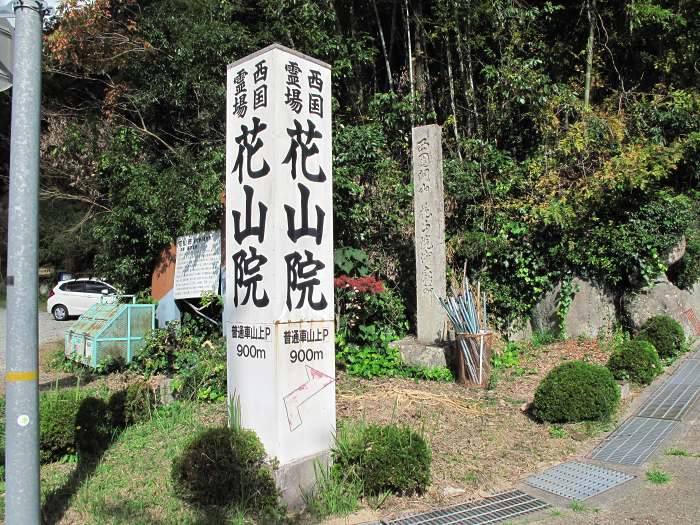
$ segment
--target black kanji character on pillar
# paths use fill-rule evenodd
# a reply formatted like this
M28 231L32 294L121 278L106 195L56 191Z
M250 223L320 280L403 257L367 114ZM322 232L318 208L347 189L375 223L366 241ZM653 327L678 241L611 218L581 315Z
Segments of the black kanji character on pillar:
M240 224L241 214L239 211L232 210L232 214L234 222L234 237L237 243L241 243L248 237L254 235L258 236L258 242L262 243L264 239L266 219L267 206L261 202L258 203L259 213L259 224L256 226L252 226L252 208L253 188L244 184L245 200L245 225L242 229Z
M246 305L251 298L254 305L260 308L267 306L269 303L269 298L267 292L263 289L261 297L258 294L258 285L263 278L260 272L261 267L267 262L267 258L262 255L258 255L256 248L250 247L250 255L243 249L232 256L234 267L234 305L239 307L239 288L245 288L245 295L240 303L242 305Z
M253 74L255 83L257 83L261 81L265 81L267 77L268 67L264 64L266 64L266 60L262 60L255 64L255 70Z
M297 168L297 150L301 148L301 170L304 176L309 180L313 182L325 182L326 176L322 168L319 165L319 171L315 174L307 172L307 161L310 157L319 153L318 145L310 143L314 140L322 138L322 134L316 130L316 126L312 121L307 119L308 126L308 130L304 130L300 122L294 119L294 128L288 128L287 132L291 139L290 148L282 164L292 163L291 172L292 178L296 180Z
M247 157L245 165L248 176L252 178L259 178L268 174L270 169L268 164L264 158L262 168L256 170L252 169L252 158L260 149L265 144L257 135L267 128L267 124L261 123L259 117L253 117L253 126L251 130L245 125L241 125L241 135L235 138L236 143L239 144L238 154L233 167L233 172L238 171L239 182L242 183L243 178L244 156Z
M295 229L295 220L296 210L288 205L284 205L287 217L288 227L288 236L294 243L303 236L309 236L314 237L317 245L320 245L323 237L323 228L325 213L318 205L315 206L317 218L315 228L309 228L309 205L308 207L310 193L309 189L299 182L298 186L301 196L301 226Z
M306 260L302 260L302 255L297 252L293 252L285 256L287 271L287 297L286 304L289 310L292 311L292 292L299 292L299 299L294 309L302 308L306 302L314 310L323 310L327 305L326 298L321 294L319 301L314 301L314 287L320 284L320 280L316 277L319 270L322 270L326 266L319 260L313 259L313 254L309 251L305 249Z
M323 84L323 80L322 80L320 71L316 70L310 70L310 74L308 77L308 84L310 89L314 89L318 91L322 91Z

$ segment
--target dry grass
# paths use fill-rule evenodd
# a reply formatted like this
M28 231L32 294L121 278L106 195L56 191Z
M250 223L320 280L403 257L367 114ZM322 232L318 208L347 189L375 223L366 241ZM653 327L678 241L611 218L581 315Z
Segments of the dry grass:
M608 357L595 341L564 341L537 348L529 347L521 359L520 367L503 373L491 389L397 379L377 379L370 381L340 375L338 379L337 400L338 420L359 418L378 423L399 422L423 431L430 442L433 454L432 485L424 496L409 498L389 498L382 510L390 517L435 506L460 502L480 497L510 488L515 481L527 474L591 449L596 434L611 429L611 425L587 424L564 425L564 437L550 436L550 427L532 420L522 408L532 399L539 381L556 365L566 360L579 359L604 364ZM448 497L456 488L465 492L458 496Z

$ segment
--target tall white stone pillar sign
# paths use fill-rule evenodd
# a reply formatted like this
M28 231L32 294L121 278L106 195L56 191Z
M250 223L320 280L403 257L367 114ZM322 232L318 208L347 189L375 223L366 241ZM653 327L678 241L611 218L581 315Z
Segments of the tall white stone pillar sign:
M329 65L276 44L229 65L227 74L226 283L225 325L228 348L228 395L240 398L242 426L255 430L270 455L278 458L284 476L285 466L305 462L329 450L335 430L333 248L331 113L331 78Z
M446 297L446 267L444 199L441 130L439 125L429 125L412 128L412 154L414 193L415 241L417 300L417 341L428 344L443 340L445 333L445 313L435 296Z

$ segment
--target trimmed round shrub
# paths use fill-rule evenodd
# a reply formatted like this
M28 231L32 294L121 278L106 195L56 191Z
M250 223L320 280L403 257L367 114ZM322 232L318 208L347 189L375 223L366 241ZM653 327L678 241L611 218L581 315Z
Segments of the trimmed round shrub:
M423 494L430 483L430 475L431 455L430 450L424 438L409 427L392 424L384 426L372 424L366 425L359 423L346 423L339 431L333 452L334 468L343 476L355 476L360 479L366 494L377 495L389 491L399 495Z
M121 389L113 392L110 396L107 403L109 416L111 424L115 429L122 429L126 427L125 407L127 390L125 389Z
M626 341L619 347L614 352L611 356L607 365L616 379L628 379L641 384L648 384L652 382L655 377L661 373L662 367L657 351L651 343L645 340L633 340Z
M371 425L367 428L365 434L366 449L363 458L362 468L365 491L371 494L379 494L388 491L401 495L423 494L430 482L430 474L431 456L430 451L423 437L408 427L404 426L388 425L383 427Z
M642 326L635 338L648 341L654 346L660 358L671 358L676 356L681 353L685 339L685 334L682 326L675 320L667 316L660 315L649 318Z
M150 385L143 380L128 386L126 392L124 410L125 421L127 425L135 424L145 421L150 420L155 406L155 395Z
M232 503L240 503L253 509L262 510L277 506L278 493L271 473L265 464L265 450L255 433L249 430L218 427L200 431L173 462L171 476L176 494L182 499L198 505L222 505Z
M77 412L75 421L76 435L75 437L78 451L84 454L97 454L103 451L107 446L112 436L113 430L111 419L107 404L101 399L93 397L87 397L81 402Z
M542 421L556 423L575 422L587 420L606 420L616 411L620 398L620 390L610 370L602 366L581 361L570 361L556 367L541 381L535 393L533 405L533 414Z
M77 452L76 441L77 414L85 397L82 392L76 389L63 389L61 390L54 390L44 393L40 397L40 458L42 462L56 461L67 455L75 454Z
M145 381L139 381L128 386L127 388L116 391L109 397L108 406L109 417L114 428L124 428L127 426L150 420L154 411L155 403L155 395L149 384Z

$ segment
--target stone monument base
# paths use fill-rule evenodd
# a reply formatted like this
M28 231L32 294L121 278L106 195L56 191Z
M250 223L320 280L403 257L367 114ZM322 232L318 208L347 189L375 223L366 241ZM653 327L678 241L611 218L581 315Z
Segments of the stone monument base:
M455 363L454 341L449 340L441 343L425 343L418 341L415 336L408 336L400 340L390 343L390 345L397 348L406 364L431 367L436 367L440 366L454 369Z
M327 468L330 464L330 451L325 451L320 453L300 459L288 464L280 466L273 474L278 489L280 493L280 500L291 510L298 510L304 507L305 503L304 498L304 494L308 494L313 490L316 483L316 473L315 464L322 468Z

